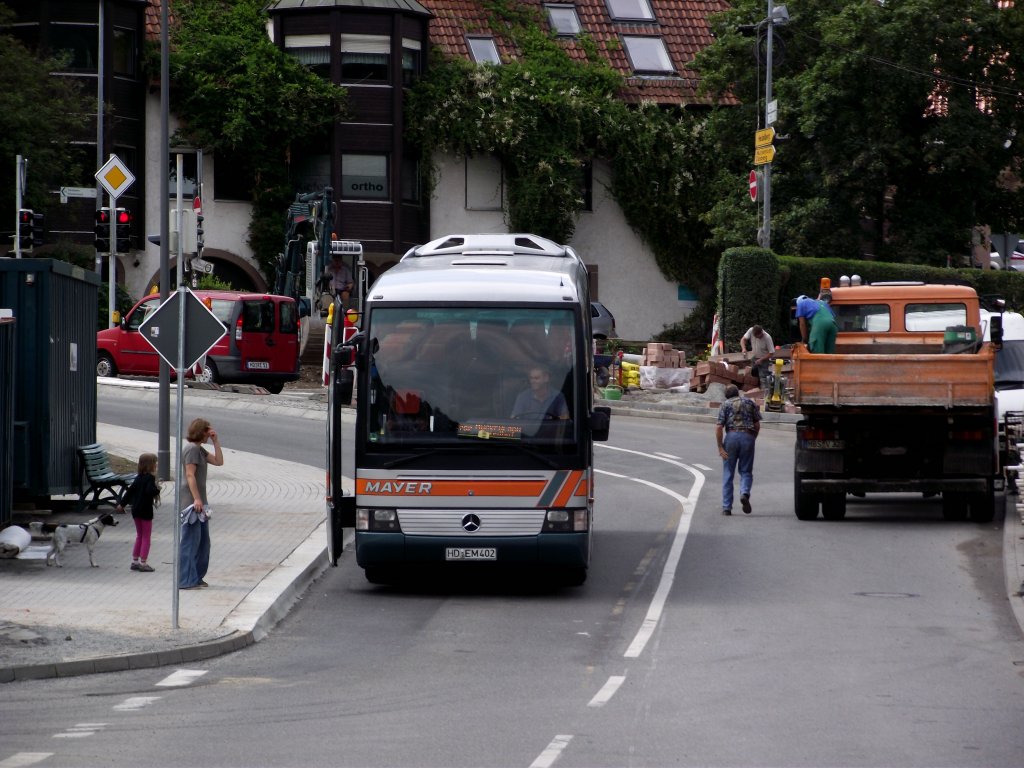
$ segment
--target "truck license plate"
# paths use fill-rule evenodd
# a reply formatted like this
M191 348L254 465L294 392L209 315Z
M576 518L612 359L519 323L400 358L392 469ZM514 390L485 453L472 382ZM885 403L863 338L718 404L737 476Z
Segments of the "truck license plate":
M269 362L265 361L247 361L247 368L251 370L268 370L270 366Z
M844 441L832 439L833 440L809 440L805 441L807 449L814 450L840 450L844 449Z
M475 548L460 548L450 547L445 550L446 561L479 561L496 560L497 556L497 549L493 547Z

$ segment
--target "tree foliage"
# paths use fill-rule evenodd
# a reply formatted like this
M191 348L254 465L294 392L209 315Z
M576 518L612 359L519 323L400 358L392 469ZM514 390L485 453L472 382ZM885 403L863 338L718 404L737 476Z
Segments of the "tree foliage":
M893 0L853 3L838 0L820 0L792 6L789 24L775 27L776 42L781 38L784 54L773 70L773 94L779 106L777 154L772 167L773 250L801 255L856 257L865 252L890 261L944 264L948 254L967 253L971 226L987 222L995 232L1019 230L1024 224L1024 199L1018 189L1024 112L1018 81L1024 66L1024 8L1002 8L981 0ZM759 23L766 11L760 0L739 0L715 22L716 42L697 57L708 92L735 94L746 106L714 116L709 125L722 159L711 182L720 194L706 215L718 247L750 243L752 206L739 195L725 193L750 169L753 131L762 125L764 72L752 56L753 38L741 35L738 25Z
M20 154L29 160L23 206L43 211L55 198L48 192L82 176L80 157L74 150L73 140L87 139L95 104L73 78L55 77L50 73L61 68L58 60L39 58L10 35L0 34L0 113L3 117L4 130L0 134L0 211L13 211L15 207L15 157ZM0 4L0 28L11 20L10 10ZM13 230L13 215L9 225Z
M176 26L171 33L170 74L172 86L171 107L184 121L176 139L197 146L232 164L233 173L242 174L252 187L253 219L249 241L266 275L271 277L276 256L282 245L285 212L294 195L288 165L291 147L322 138L335 121L344 116L345 90L321 79L275 46L266 33L267 17L262 0L183 0L174 4Z

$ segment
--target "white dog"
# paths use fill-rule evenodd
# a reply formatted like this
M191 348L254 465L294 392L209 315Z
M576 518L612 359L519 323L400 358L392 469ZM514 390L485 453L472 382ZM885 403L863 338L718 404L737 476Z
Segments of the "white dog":
M94 559L94 548L105 526L116 526L118 523L111 514L103 514L83 524L64 524L56 526L53 532L51 547L46 557L46 566L55 565L62 568L61 558L67 545L71 543L84 543L87 547L91 567L98 567Z

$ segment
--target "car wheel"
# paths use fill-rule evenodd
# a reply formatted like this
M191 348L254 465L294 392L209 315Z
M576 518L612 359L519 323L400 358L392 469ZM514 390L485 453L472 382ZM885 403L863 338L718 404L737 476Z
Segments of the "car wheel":
M821 501L821 509L822 517L827 520L836 521L844 519L846 512L846 497L845 493L826 494Z
M599 366L595 373L596 384L600 387L606 387L610 381L610 372L606 366Z
M99 377L117 377L117 368L111 356L104 352L98 353L96 368L96 375Z
M197 382L208 384L220 384L220 379L216 364L212 361L208 359L202 365L201 372L195 377Z
M266 390L272 394L280 394L283 389L284 385L282 382L274 382L262 385Z

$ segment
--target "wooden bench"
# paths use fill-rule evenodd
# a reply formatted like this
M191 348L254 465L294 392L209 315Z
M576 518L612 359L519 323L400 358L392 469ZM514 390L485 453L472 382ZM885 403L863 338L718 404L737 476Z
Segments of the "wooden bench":
M81 511L85 508L95 508L101 504L119 505L126 490L136 476L135 473L123 474L114 472L107 453L102 444L96 443L77 447L80 466L80 494L76 511ZM86 499L91 492L92 498Z

